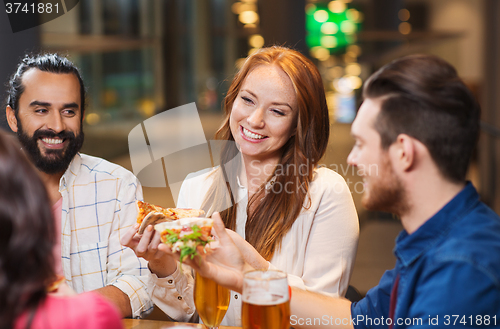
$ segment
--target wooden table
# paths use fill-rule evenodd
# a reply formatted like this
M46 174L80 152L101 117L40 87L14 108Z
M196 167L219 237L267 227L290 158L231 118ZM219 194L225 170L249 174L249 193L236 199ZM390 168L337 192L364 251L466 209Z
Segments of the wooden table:
M125 329L154 329L169 328L173 327L177 325L183 325L195 328L201 329L205 329L204 325L189 323L183 323L164 321L147 320L127 319L123 319L123 322ZM220 326L219 329L241 329L241 327L236 327Z

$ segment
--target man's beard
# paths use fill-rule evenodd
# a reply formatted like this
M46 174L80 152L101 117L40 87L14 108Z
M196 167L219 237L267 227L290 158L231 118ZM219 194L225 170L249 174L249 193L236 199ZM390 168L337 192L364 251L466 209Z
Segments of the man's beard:
M17 135L25 151L31 159L34 165L41 171L48 174L55 174L65 172L74 157L82 147L84 139L84 134L82 130L82 124L80 127L80 132L76 137L73 132L67 131L61 131L60 133L56 133L50 130L44 130L40 129L36 130L32 136L27 135L23 129L20 121L18 118L18 128ZM38 144L38 140L42 138L54 138L56 137L61 138L63 141L68 140L68 144L66 149L53 150L49 149L45 150L45 155L41 154Z
M373 176L369 183L369 192L365 192L362 201L363 206L368 210L389 212L401 217L409 208L406 191L402 182L398 176L394 173L390 161L386 157L381 166L383 171L375 180Z

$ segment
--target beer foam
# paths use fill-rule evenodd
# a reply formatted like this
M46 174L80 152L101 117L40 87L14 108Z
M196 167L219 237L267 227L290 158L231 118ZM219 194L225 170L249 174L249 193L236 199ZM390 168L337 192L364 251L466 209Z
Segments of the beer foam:
M253 293L247 294L243 296L243 301L249 304L267 306L278 305L289 301L288 292L284 295L280 294L273 294L269 292L265 292L264 294L255 292Z

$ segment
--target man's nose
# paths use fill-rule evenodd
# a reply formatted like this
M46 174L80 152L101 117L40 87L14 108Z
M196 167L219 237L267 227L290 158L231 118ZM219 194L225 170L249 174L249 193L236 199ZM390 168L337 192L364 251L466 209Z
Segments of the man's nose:
M51 115L49 116L49 120L47 124L47 128L57 133L63 131L65 127L64 124L62 116L58 111L52 111Z
M353 148L349 154L347 158L347 162L349 165L356 166L357 164L355 151Z

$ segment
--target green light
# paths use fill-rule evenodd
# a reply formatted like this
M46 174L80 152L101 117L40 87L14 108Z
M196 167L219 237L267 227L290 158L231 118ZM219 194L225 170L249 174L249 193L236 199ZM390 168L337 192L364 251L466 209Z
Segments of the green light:
M348 45L353 43L355 39L354 34L361 29L360 17L363 15L355 9L346 7L344 11L332 12L326 4L312 4L307 6L306 13L306 26L307 34L306 41L310 49L316 47L323 47L329 49L330 53L339 51Z

